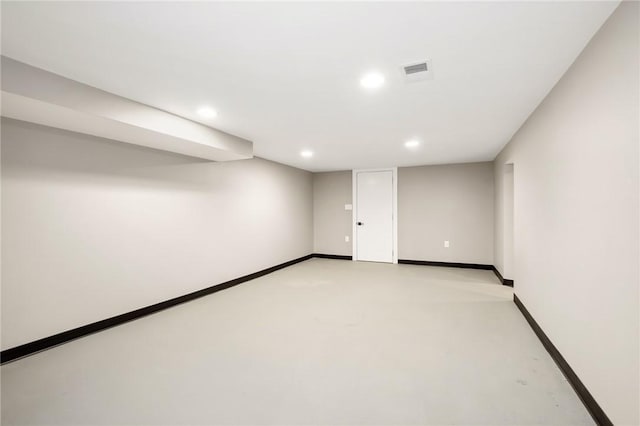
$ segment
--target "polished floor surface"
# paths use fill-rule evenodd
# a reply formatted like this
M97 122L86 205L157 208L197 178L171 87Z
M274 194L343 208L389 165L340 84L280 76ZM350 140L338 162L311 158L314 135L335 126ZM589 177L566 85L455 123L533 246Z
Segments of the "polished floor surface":
M511 289L498 284L493 272L435 267L366 263L321 259L312 259L244 284L2 366L2 424L93 425L304 425L425 425L551 425L594 424L586 410L513 303Z

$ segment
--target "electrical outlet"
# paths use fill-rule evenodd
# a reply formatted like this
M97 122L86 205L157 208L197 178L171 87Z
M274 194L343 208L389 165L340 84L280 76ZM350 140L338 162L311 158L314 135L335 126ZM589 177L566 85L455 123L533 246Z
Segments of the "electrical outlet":
M449 248L450 246L450 242L447 240L444 241L444 246L445 248Z
M345 236L345 242L349 242L350 241L350 237L348 236L349 235Z

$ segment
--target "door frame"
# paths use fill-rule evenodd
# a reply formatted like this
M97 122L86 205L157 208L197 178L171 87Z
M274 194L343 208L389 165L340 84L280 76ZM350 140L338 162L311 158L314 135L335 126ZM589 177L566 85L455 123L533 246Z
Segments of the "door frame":
M390 168L358 169L352 169L352 204L353 208L352 217L352 257L353 261L358 261L357 240L357 208L357 174L363 172L371 172L392 171L392 233L393 237L392 246L392 263L397 265L398 261L397 216L397 189L398 185L397 172L397 167L392 167Z

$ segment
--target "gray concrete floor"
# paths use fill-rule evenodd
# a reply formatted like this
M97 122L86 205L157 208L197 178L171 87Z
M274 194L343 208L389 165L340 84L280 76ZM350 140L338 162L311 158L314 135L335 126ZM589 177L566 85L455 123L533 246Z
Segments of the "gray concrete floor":
M313 259L221 292L2 366L2 424L95 425L213 425L217 424L330 425L409 425L418 424L547 425L594 424L586 410L513 303L511 289L498 284L492 272L446 268Z

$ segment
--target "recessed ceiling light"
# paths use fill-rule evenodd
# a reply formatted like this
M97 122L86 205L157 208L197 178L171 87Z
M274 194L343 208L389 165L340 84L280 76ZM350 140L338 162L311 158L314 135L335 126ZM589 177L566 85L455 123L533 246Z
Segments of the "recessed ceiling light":
M384 84L385 80L384 76L378 72L371 72L366 74L361 78L360 83L364 88L371 89L375 89L380 87Z
M217 112L213 109L211 107L203 106L204 107L200 107L197 111L198 114L204 118L214 118L217 116Z
M313 156L313 152L309 150L304 150L300 152L300 155L305 158L309 158Z
M413 139L406 142L405 142L404 146L411 149L413 148L417 148L420 144L421 143L417 140Z

